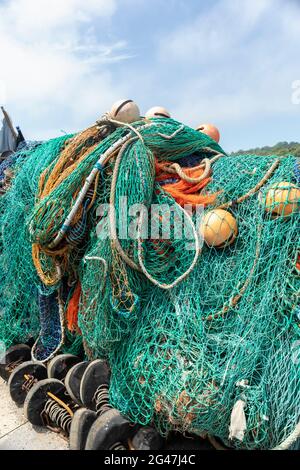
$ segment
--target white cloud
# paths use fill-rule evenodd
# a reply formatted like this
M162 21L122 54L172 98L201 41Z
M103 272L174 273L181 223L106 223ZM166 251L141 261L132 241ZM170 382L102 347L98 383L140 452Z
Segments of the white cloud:
M300 78L299 56L300 46L300 15L299 0L220 0L197 5L198 0L191 0L190 11L198 10L198 14L169 18L164 8L166 17L157 17L154 34L144 37L144 24L148 19L146 13L149 4L143 0L0 0L0 101L6 100L7 107L16 122L22 125L25 135L31 138L44 138L58 135L61 128L67 131L79 130L89 125L117 99L128 96L138 101L143 112L152 105L165 105L175 118L193 126L206 121L212 121L226 130L233 143L236 139L234 133L254 126L253 132L259 135L261 130L255 121L281 122L284 117L292 123L299 118L299 107L292 104L292 83ZM157 9L166 0L155 0ZM181 0L173 0L171 6L182 4ZM278 140L285 140L285 135L278 135ZM127 31L127 37L123 37L121 31ZM236 145L248 146L247 142ZM132 55L132 48L138 56ZM124 18L129 21L124 26Z
M243 3L239 0L223 0L215 3L209 11L205 10L190 23L173 31L170 36L164 38L161 42L161 53L162 57L170 57L175 60L190 61L194 60L200 63L204 63L222 59L222 54L230 52L234 53L239 44L239 40L244 39L255 29L260 21L264 21L266 13L274 4L274 0L243 0Z
M0 9L1 15L8 25L13 24L15 37L30 38L40 39L41 33L44 38L49 37L56 32L60 32L65 31L67 35L75 29L79 23L87 23L96 18L103 17L109 17L113 15L116 9L116 0L85 0L83 3L82 0L6 0L4 4Z
M1 62L0 77L1 88L6 90L6 103L16 121L23 124L25 135L27 127L30 131L29 138L56 136L62 126L68 131L77 130L90 124L105 111L115 99L126 94L122 84L116 84L110 71L104 65L129 58L126 41L119 40L111 43L105 38L99 42L97 35L97 25L101 29L114 13L116 8L115 0L44 0L11 0L0 4L0 39L1 49L0 58Z

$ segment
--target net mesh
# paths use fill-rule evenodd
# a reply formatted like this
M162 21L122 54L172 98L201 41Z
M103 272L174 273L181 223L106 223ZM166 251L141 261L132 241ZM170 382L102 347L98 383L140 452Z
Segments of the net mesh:
M235 448L266 449L278 445L292 433L299 421L299 349L300 333L299 204L300 200L295 158L248 155L230 157L210 138L171 119L157 119L133 124L135 132L123 126L101 141L96 127L77 137L68 136L48 142L29 152L18 165L11 189L1 199L1 294L0 339L9 344L42 334L43 355L65 337L65 350L80 350L82 340L89 358L107 357L112 369L110 398L113 405L132 420L141 424L154 423L162 434L167 435L172 430L214 434ZM56 305L41 316L38 293L46 290L51 302L66 279L70 287L80 282L81 290L77 332L60 335ZM211 230L212 240L202 246L197 235L199 221L193 196L197 190L206 212L219 209L213 225L209 216L206 228ZM87 193L81 201L65 235L57 246L53 245L91 172L95 167L102 171L91 183ZM229 439L229 429L234 408L239 399L244 403L246 425L241 439ZM156 225L158 236L149 235L149 218ZM100 157L110 153L104 165L99 164ZM169 222L169 233L165 237L166 214ZM189 208L181 208L184 200L191 202ZM164 208L161 212L154 211L154 205ZM65 316L70 293L63 308Z
M153 419L163 434L174 428L181 431L206 432L217 435L229 444L228 438L231 413L238 399L245 400L247 427L243 441L229 442L239 448L270 448L282 441L293 431L299 421L299 360L297 356L299 345L299 273L296 268L296 259L299 248L299 214L295 213L289 218L272 219L266 212L257 195L231 209L238 223L239 233L234 243L222 250L205 246L195 270L180 286L169 292L152 289L130 333L109 352L113 378L111 397L115 406L134 420L146 425ZM259 182L275 159L272 157L243 156L223 159L214 165L214 180L210 190L224 189L220 202L237 199ZM277 170L269 180L267 185L291 179L294 160L291 156L282 160Z

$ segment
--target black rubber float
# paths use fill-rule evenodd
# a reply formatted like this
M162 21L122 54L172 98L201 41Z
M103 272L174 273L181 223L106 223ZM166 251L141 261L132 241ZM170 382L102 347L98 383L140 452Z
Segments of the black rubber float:
M24 413L26 418L31 424L39 426L45 426L46 422L43 416L43 412L47 401L51 399L49 393L56 396L60 401L65 401L66 397L66 390L64 384L60 381L56 379L46 379L37 383L29 392L25 400L24 405Z
M139 429L130 441L130 450L145 450L149 451L154 450L159 450L163 448L164 444L164 440L156 430L152 427L148 426L144 426Z
M77 410L74 415L72 421L70 431L69 446L70 450L84 450L86 445L87 438L91 427L97 418L97 414L93 411L85 408L80 408L82 409Z
M41 363L32 361L24 362L14 369L9 378L8 383L9 390L11 398L16 404L21 405L23 404L30 389L39 381L47 378L47 370L46 366Z
M100 410L106 405L106 400L108 403L108 391L110 379L110 370L108 364L105 360L95 360L89 364L84 373L81 381L80 390L80 395L81 401L85 407L98 412L99 415L104 409ZM97 400L96 394L99 390L99 399ZM104 395L104 401L102 400Z
M47 366L48 376L50 379L54 378L58 380L63 381L65 378L68 372L73 366L81 361L79 357L71 354L61 354L56 356L50 360Z
M78 405L82 405L80 395L80 386L82 378L86 370L90 363L86 361L74 365L68 372L65 378L64 382L68 393L74 402L78 404Z
M31 359L31 348L24 344L21 344L10 347L1 357L0 360L0 376L7 382L9 378L14 369L22 363Z
M88 435L87 441L85 449L88 450L125 450L129 449L129 441L136 433L139 426L130 422L125 418L115 409L110 409L101 415L93 424Z

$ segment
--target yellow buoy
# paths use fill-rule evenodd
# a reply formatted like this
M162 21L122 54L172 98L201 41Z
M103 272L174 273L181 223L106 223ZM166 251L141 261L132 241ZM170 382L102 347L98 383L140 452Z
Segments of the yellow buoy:
M265 208L267 212L271 214L274 218L281 216L286 217L290 215L297 210L300 206L300 189L295 185L289 182L279 182L271 186L268 190L265 199Z
M199 231L205 242L208 246L218 248L223 248L232 244L236 238L238 233L238 228L236 220L231 213L225 210L221 209L215 209L205 214L201 223Z
M109 114L111 118L120 122L127 123L132 123L140 120L140 111L136 103L129 99L123 99L125 100L120 100L114 103Z

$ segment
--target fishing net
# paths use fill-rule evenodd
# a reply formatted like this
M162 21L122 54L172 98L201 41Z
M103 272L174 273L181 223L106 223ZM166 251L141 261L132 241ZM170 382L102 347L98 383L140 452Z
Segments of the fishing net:
M285 439L295 428L299 420L299 359L296 354L299 337L299 272L296 268L296 259L299 248L299 213L287 218L270 219L256 194L243 202L231 206L231 210L238 222L239 233L235 243L220 251L204 246L199 260L191 275L178 287L168 292L152 289L130 333L119 342L109 355L113 373L111 399L115 406L134 420L144 424L153 420L164 435L171 429L215 434L229 444L229 431L232 410L238 400L244 400L247 426L242 441L236 439L230 443L242 448L271 448ZM225 157L214 165L214 181L211 185L211 191L224 190L217 204L239 199L262 179L274 161L273 157L242 156L238 157ZM283 159L266 184L292 180L294 158Z
M61 138L42 145L30 153L20 167L11 189L1 200L1 224L3 232L1 251L1 305L0 336L6 343L22 340L29 334L37 338L35 351L43 360L63 346L80 348L82 338L87 356L91 358L104 357L109 360L112 371L110 398L113 405L132 420L142 424L154 423L160 432L166 436L171 430L215 435L235 448L260 449L274 448L290 436L299 422L299 351L300 331L299 204L296 159L291 156L278 158L249 155L230 157L210 138L171 119L153 119L118 128L105 139L96 126L74 137ZM228 211L237 223L237 232L221 247L203 245L199 239L199 203L206 212L216 208ZM64 331L65 322L75 326L71 332ZM295 436L288 445L299 445ZM65 282L70 289L62 296Z
M27 217L34 205L40 174L57 156L65 142L66 138L60 138L48 142L35 148L26 151L22 150L21 156L15 157L16 165L14 169L16 175L9 191L0 198L1 253L0 260L0 308L1 312L0 319L0 339L8 348L12 343L25 341L39 332L39 319L38 292L42 287L32 260L31 249L26 222Z
M238 448L273 448L293 432L299 420L299 366L297 358L297 347L299 339L299 271L296 266L299 249L299 214L296 209L289 217L280 217L279 204L274 200L274 207L266 207L265 201L270 187L279 181L295 183L294 158L247 156L220 158L213 166L213 180L207 188L211 194L219 194L217 201L208 208L219 207L229 209L238 222L238 236L233 244L221 250L204 246L196 266L182 283L169 290L163 290L161 284L170 283L169 276L176 280L173 253L166 246L174 248L174 239L160 240L147 251L151 273L158 272L160 287L155 287L152 277L141 275L113 253L111 240L94 239L84 260L82 278L83 291L80 323L88 344L95 356L108 356L112 369L111 400L115 407L134 421L144 424L154 421L161 433L166 434L171 430L215 434L225 442ZM240 401L245 404L246 427L240 440L234 436L229 442L229 429L235 405ZM179 250L175 251L177 263L183 262L186 270L191 263L191 257L181 259L182 244ZM136 188L129 191L133 195L140 182L134 178L131 183ZM130 315L124 316L124 304L129 305ZM132 260L139 249L137 243L132 250ZM156 186L152 204L160 196ZM127 188L122 183L123 196ZM118 302L112 300L116 295ZM289 184L284 188L289 191Z

